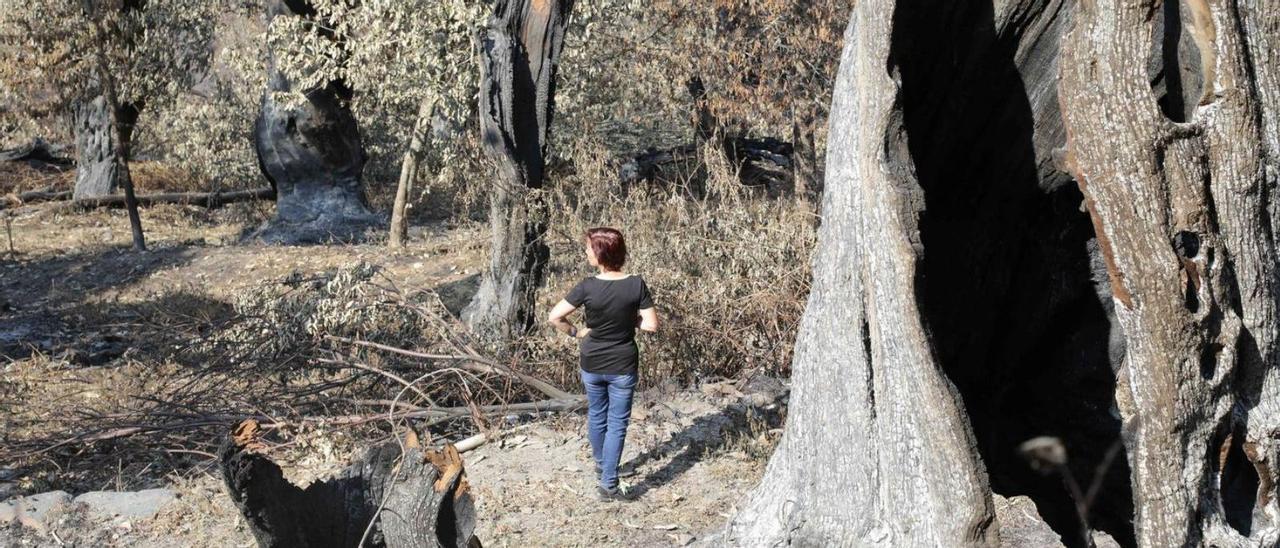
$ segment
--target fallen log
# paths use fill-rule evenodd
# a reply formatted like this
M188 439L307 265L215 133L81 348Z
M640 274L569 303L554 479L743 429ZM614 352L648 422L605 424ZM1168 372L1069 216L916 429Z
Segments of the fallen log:
M259 188L259 189L222 192L197 193L193 192L171 193L163 193L137 196L138 206L145 207L163 204L191 205L214 209L236 202L265 199L274 199L276 192L271 188ZM88 209L101 207L112 208L125 208L124 196L109 196L81 199L66 203L67 208Z
M61 166L67 166L74 162L64 154L69 151L69 147L62 145L55 145L47 142L39 137L26 144L10 149L0 150L0 161L6 162L13 161L37 162L50 165Z
M738 136L722 137L719 144L730 162L738 172L740 182L747 186L779 185L789 181L792 176L792 170L794 150L791 144L774 138L756 139ZM615 164L620 181L625 184L648 182L675 177L700 161L698 145L686 144L667 149L649 149L644 152L621 159Z
M50 201L67 200L71 198L72 193L69 191L36 190L38 191L29 191L16 194L8 194L0 197L0 210L13 209L29 204L34 203Z
M373 448L336 477L300 488L285 479L279 466L262 454L261 431L256 421L246 419L227 435L219 452L221 470L231 498L244 517L260 547L304 546L309 547L431 547L468 548L481 546L474 535L475 509L459 452L452 444L440 450L424 450L412 435L402 442L391 442Z
M681 145L668 149L650 149L615 162L619 178L624 185L673 178L699 162L699 143L716 143L736 171L742 184L750 186L782 186L792 180L795 151L793 144L772 137L756 139L740 135L725 135L720 122L708 107L706 87L698 76L685 83L694 103L694 115L692 120L696 139L694 143Z
M48 201L54 201L69 200L72 195L72 191L30 191L17 194L16 197L19 202L24 204Z
M270 188L259 189L201 193L196 192L162 193L137 196L139 207L145 207L163 204L191 205L214 209L236 202L275 199L275 190ZM10 193L0 205L0 210L15 208L32 203L51 201L66 201L56 206L55 210L107 208L117 209L126 207L124 195L113 195L89 198L71 201L72 191L53 192L47 191L32 191L14 195Z

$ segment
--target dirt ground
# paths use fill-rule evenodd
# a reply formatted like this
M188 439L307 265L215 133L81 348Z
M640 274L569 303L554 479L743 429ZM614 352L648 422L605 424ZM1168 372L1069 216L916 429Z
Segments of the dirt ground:
M594 480L582 416L573 415L527 424L463 456L478 508L477 535L486 546L683 546L722 526L745 493L757 482L778 434L764 418L757 419L730 400L685 391L675 394L653 391L640 396L624 457L624 480L638 493L633 501L603 503L593 500ZM48 531L38 532L17 526L0 527L0 546L254 546L251 534L224 491L219 477L206 473L189 477L174 477L167 485L177 491L180 498L153 519L140 522L97 520L73 511L57 518ZM298 483L332 474L346 464L346 458L286 468L286 475Z
M142 212L151 250L140 254L128 250L128 222L121 211L62 214L39 208L17 209L0 240L0 408L6 438L20 437L43 421L35 409L74 408L82 401L116 397L138 390L137 377L162 373L143 371L148 353L185 339L165 338L219 314L238 291L292 273L314 273L363 261L381 266L400 288L436 288L451 309L465 303L465 289L484 260L484 228L477 225L416 227L409 248L393 252L378 244L295 247L271 247L240 243L240 236L271 213L265 204L243 204L212 212L190 207L156 207ZM487 546L662 546L687 544L722 525L734 506L761 475L765 461L779 435L777 409L759 415L730 394L663 387L639 397L623 461L639 498L629 503L596 503L582 416L572 413L532 421L464 456L479 509L478 535ZM174 488L180 498L152 520L98 522L82 513L67 512L44 532L0 525L0 546L252 546L252 537L226 495L209 455L187 450L181 461L157 460L144 466L104 465L104 459L63 459L33 477L6 477L12 463L0 462L1 498L60 489L74 494L97 489L133 490L152 487ZM281 452L272 456L300 484L337 472L357 454L360 445L337 428L318 427L279 431ZM184 449L156 447L157 452L181 453Z

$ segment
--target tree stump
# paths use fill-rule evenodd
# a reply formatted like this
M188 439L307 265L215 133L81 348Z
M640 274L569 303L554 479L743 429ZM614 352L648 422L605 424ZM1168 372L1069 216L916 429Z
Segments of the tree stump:
M441 450L423 450L412 435L402 444L394 441L371 448L365 455L335 477L300 488L284 478L281 468L262 453L259 424L253 420L244 420L229 433L219 452L222 474L232 500L240 510L261 547L355 547L480 547L480 542L474 536L475 510L459 452L450 444Z

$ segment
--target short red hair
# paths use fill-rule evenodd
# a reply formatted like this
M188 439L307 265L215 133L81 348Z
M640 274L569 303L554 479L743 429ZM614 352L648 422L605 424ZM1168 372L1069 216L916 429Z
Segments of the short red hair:
M600 265L610 270L620 270L625 263L627 251L624 238L621 232L613 228L607 227L597 227L586 230L587 239Z

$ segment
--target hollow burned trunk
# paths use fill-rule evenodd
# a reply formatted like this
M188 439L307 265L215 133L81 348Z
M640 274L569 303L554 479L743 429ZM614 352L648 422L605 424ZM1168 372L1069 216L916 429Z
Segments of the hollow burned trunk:
M119 134L112 125L106 99L100 95L91 99L78 102L72 110L76 145L77 171L73 194L74 199L103 197L114 193L120 187L116 142L122 134L125 139L129 139L141 110L141 105L124 105L116 115L122 126ZM130 143L126 142L124 149L128 151Z
M268 52L269 87L262 100L261 112L255 126L254 141L261 170L277 191L277 212L275 217L260 229L254 236L270 243L317 243L358 239L368 229L381 223L381 218L368 209L362 182L363 169L366 158L356 120L350 108L352 90L341 80L330 81L322 88L301 91L305 98L298 106L282 103L277 95L294 91L288 79L275 68L273 53ZM274 0L269 7L271 17L315 17L314 11L306 2Z
M284 478L281 469L261 453L258 425L252 420L241 423L225 440L220 451L221 470L231 498L245 518L260 547L437 547L469 547L481 545L473 534L475 522L474 505L463 470L461 456L451 446L442 451L423 451L411 437L404 446L395 441L375 447L335 478L299 488Z
M539 193L544 183L549 133L553 115L556 71L573 0L498 0L482 37L480 112L482 139L487 154L496 166L489 196L492 239L490 263L484 271L478 292L463 313L463 318L480 336L491 341L504 341L531 328L535 320L536 290L541 286L550 251L543 238L547 230L545 204Z
M1000 540L990 494L1027 495L1068 546L1089 545L1087 529L1104 529L1122 545L1275 544L1275 478L1276 272L1277 82L1277 6L1183 4L1180 9L1115 1L1005 0L940 4L918 0L858 2L846 35L832 108L821 231L810 298L796 344L791 407L784 437L762 481L723 535L730 545L787 544L996 545ZM1042 435L1060 438L1068 456L1058 476L1037 475L1016 455L1019 442ZM1081 523L1063 476L1099 485ZM1160 107L1186 110L1186 125L1163 119ZM1105 453L1118 446L1123 457L1108 464ZM1191 89L1199 77L1211 92Z

